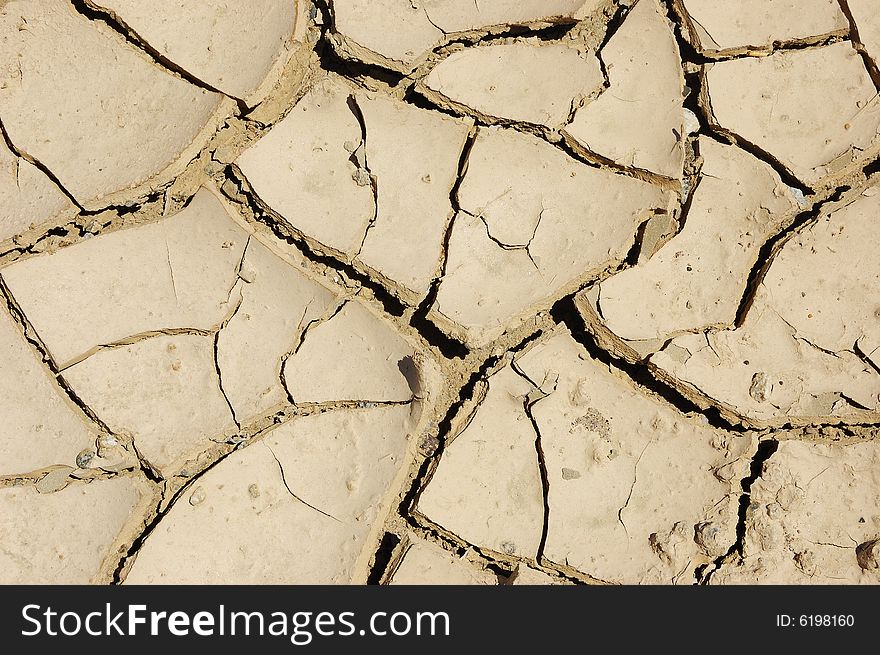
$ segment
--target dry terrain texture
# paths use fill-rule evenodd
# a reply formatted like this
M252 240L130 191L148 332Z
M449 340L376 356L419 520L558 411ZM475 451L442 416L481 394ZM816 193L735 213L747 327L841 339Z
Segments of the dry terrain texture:
M870 0L253 0L0 0L0 583L113 583L602 584L880 583L880 15Z

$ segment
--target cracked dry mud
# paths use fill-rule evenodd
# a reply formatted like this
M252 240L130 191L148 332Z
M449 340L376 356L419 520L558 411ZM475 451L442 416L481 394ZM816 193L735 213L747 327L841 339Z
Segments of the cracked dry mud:
M695 0L300 0L136 2L132 0L0 0L0 581L7 583L711 584L880 582L880 105L880 20L870 0L749 1Z

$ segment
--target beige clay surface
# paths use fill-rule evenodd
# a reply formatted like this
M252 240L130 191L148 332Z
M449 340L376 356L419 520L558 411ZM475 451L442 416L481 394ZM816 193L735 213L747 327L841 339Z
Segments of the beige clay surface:
M879 457L876 444L829 445L782 441L778 449L764 465L761 476L751 488L752 501L747 518L743 561L721 567L716 582L732 584L753 583L757 581L804 584L878 584L878 554L876 540L880 517L877 512L880 494L875 473Z
M84 418L78 415L78 408L66 398L57 386L50 371L45 367L5 310L0 315L0 351L3 363L3 374L0 378L0 394L3 398L5 433L16 437L5 440L3 451L2 475L25 473L56 464L73 465L76 455L94 439Z
M529 384L509 369L504 369L489 378L487 393L480 406L481 410L449 446L446 455L419 499L418 511L429 519L456 534L465 540L502 553L535 559L540 544L544 513L542 483L535 446L536 435L522 402L530 389Z
M497 578L489 572L478 568L461 558L437 545L415 537L406 549L401 562L393 574L389 584L398 585L425 584L438 585L490 585L497 584Z
M144 483L130 477L73 484L52 494L41 494L33 487L0 489L0 525L4 539L0 557L3 584L73 584L106 583L112 579L114 569L107 566L115 559L114 547L121 547L120 540L133 538L123 529L131 516L143 512L151 498Z
M27 231L31 228L45 224L48 220L73 209L73 205L60 189L41 171L30 162L14 154L4 142L0 141L0 204L4 209L0 221L0 241L5 241L16 235Z
M357 92L337 79L328 78L236 163L256 194L287 223L311 239L367 266L422 298L427 292L439 264L445 231L451 218L450 192L456 180L460 160L472 123L418 110L405 103ZM313 171L300 170L298 163L302 157L322 157L325 165Z
M590 167L571 158L539 138L504 128L481 128L468 158L468 168L457 194L460 211L453 224L445 273L435 304L436 313L462 326L467 340L481 345L500 332L504 324L577 281L586 271L597 272L622 260L631 246L633 231L654 213L665 210L670 196L651 184ZM497 164L504 159L510 164L502 169Z
M770 167L740 149L701 138L698 143L703 162L683 228L647 260L612 277L599 285L601 313L609 328L624 339L641 340L665 338L676 332L728 325L734 322L742 290L764 242L780 230L799 208L794 196Z
M858 29L859 42L876 65L877 59L880 55L880 14L876 10L876 6L869 0L847 0L848 8Z
M383 497L400 467L407 465L408 406L362 410L340 410L296 419L273 431L260 443L231 455L182 494L136 561L127 581L133 583L334 583L363 582L364 572L357 566L372 525L383 508ZM225 546L216 547L220 534Z
M742 58L720 62L711 66L706 73L706 100L719 127L732 132L769 153L797 178L807 185L814 185L845 169L857 160L861 151L876 149L880 124L880 107L875 86L859 55L849 43L841 42L819 48L784 51L760 58Z
M141 184L180 158L181 154L202 147L209 122L221 105L219 96L192 85L151 63L149 59L128 47L112 30L82 16L65 0L17 0L0 7L0 59L4 62L0 75L0 119L11 142L24 153L50 168L63 186L84 206L91 207ZM138 144L138 157L131 157L128 149ZM91 89L88 93L77 92L82 86ZM56 111L43 111L51 105Z
M524 585L537 586L570 584L562 578L553 576L545 572L525 565L520 565L517 569L510 580L510 584L519 586Z
M582 56L573 48L557 45L515 43L495 45L455 52L437 65L425 79L423 93L433 100L451 102L477 111L489 120L493 117L528 122L552 129L561 127L569 121L573 108L578 106L601 87L604 81L599 62L594 56ZM556 70L566 74L547 75L547 70ZM479 71L479 75L470 75L471 71Z
M693 583L695 568L724 554L727 545L735 539L737 500L736 484L744 476L754 450L754 439L727 435L677 413L658 400L637 393L604 366L581 355L580 347L568 334L560 333L532 348L490 379L489 391L474 418L452 445L419 500L419 512L467 540L503 553L552 562L609 582ZM497 460L486 452L501 435L509 435L515 428L517 437ZM541 479L547 484L546 509L541 506ZM546 521L546 539L539 544L539 526ZM515 427L498 430L505 420L515 420ZM688 448L687 463L679 461L682 448ZM524 521L522 511L528 506L530 521Z
M369 173L351 157L362 145L362 132L357 113L351 100L353 91L347 84L334 78L328 78L315 87L262 139L244 153L237 163L258 196L294 226L328 246L344 253L355 253L362 242L368 226L375 216L375 200ZM308 169L297 165L306 158L316 163ZM366 179L357 174L363 170Z
M0 583L502 585L880 584L880 260L875 254L880 235L880 14L869 0L480 0L257 0L0 0Z
M272 81L266 79L278 60L286 54L287 43L296 30L298 3L281 0L250 0L246 3L223 0L162 0L145 3L138 0L86 0L91 7L106 11L175 64L206 84L234 98L251 101L258 87Z
M877 258L857 254L871 249L877 228L876 215L880 196L872 193L828 214L800 232L783 245L757 289L752 305L741 327L703 335L687 335L673 340L667 348L651 358L652 363L758 423L779 423L793 419L802 421L842 416L877 416L880 411L880 378L875 364L864 356L873 354L879 328L876 296L879 277ZM851 257L860 262L858 272L846 265ZM724 376L717 375L718 366L726 372Z
M711 54L716 52L747 50L758 50L771 47L778 43L802 41L835 33L847 33L849 25L838 0L740 0L734 3L723 0L679 0L686 10L693 28L695 44L702 50ZM851 6L855 3L848 0Z
M333 3L335 18L331 41L341 56L379 65L396 71L409 72L433 49L458 34L486 32L512 24L542 26L561 24L572 24L607 4L601 0L495 0L489 3L475 3L470 0L430 0L414 3L406 0L339 0Z
M62 368L79 361L99 347L121 342L132 337L173 328L188 328L206 331L221 323L230 309L230 295L247 241L247 234L238 228L225 211L219 199L203 189L182 212L153 224L100 236L71 248L23 261L4 269L0 274L20 304L28 309L28 317L57 364Z
M621 166L646 170L670 178L681 177L684 155L683 151L684 117L682 105L684 83L678 47L664 8L657 0L642 0L632 10L600 54L607 71L609 87L606 92L579 109L565 131L578 145Z

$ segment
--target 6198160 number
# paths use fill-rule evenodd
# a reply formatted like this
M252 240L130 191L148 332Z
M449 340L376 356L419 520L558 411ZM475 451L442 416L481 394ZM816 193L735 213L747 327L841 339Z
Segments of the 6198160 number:
M853 627L855 622L853 615L845 614L836 615L826 614L804 614L796 616L785 614L778 614L776 624L779 627Z

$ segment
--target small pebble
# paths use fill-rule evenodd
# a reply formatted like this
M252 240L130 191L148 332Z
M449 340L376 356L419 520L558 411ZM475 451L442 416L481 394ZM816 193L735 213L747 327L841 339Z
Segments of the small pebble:
M571 480L580 478L581 476L580 472L576 470L567 468L562 468L561 474L563 480Z
M111 435L102 435L98 440L98 448L112 448L118 446L119 442L117 438Z
M360 186L367 186L371 185L371 178L369 174L365 169L359 168L352 175L352 179Z
M192 493L189 498L189 503L193 506L197 506L204 502L206 494L202 486L198 486Z
M85 449L79 453L76 457L76 464L78 468L87 468L89 464L95 456L95 452L89 449Z

